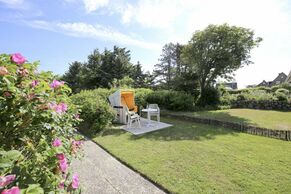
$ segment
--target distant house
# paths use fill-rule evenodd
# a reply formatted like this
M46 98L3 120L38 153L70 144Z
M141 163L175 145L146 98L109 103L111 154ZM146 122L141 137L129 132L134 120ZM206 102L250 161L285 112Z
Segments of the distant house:
M259 84L256 86L262 87L260 86L266 87L270 87L270 84L273 82L268 81L268 82L264 80Z
M287 78L287 75L286 74L282 72L283 73L279 73L279 75L274 79L270 85L271 87L277 85L279 85L285 82Z
M277 85L279 85L285 82L286 82L288 76L284 73L282 72L272 81L267 81L263 80L260 84L256 85L258 86L271 87ZM290 73L289 76L290 78Z
M218 83L217 86L223 85L226 89L234 90L238 88L237 86L237 82L224 82L222 83Z

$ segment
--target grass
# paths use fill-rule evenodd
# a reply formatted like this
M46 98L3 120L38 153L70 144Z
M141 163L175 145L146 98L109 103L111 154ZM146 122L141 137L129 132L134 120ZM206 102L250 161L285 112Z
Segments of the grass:
M117 129L107 129L94 138L94 141L101 145L114 155L151 179L174 193L183 193L187 194L194 193L290 193L291 189L291 143L284 141L241 133L236 132L228 129L166 118L162 121L174 124L174 126L169 128L139 136L134 136L127 132Z
M242 109L230 109L226 110L205 111L195 112L173 112L171 113L178 114L186 114L186 115L198 117L203 118L211 118L219 120L237 122L244 123L261 127L280 130L291 130L291 111L289 112L278 111L268 110L243 109Z

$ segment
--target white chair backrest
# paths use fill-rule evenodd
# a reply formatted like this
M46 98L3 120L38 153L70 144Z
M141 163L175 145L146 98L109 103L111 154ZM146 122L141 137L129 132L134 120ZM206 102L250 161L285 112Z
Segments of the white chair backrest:
M159 109L158 104L148 104L147 108L153 109L157 109L159 112Z

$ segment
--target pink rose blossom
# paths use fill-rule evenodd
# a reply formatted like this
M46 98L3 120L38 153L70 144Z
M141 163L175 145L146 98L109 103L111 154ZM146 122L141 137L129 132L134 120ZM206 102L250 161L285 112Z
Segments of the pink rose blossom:
M37 86L39 83L39 81L37 80L33 80L31 83L31 87L33 88Z
M62 172L66 172L67 168L68 170L68 165L67 160L65 157L63 160L59 160L59 167Z
M55 147L58 147L62 145L62 143L60 139L58 138L57 138L53 141L52 145Z
M5 68L7 67L1 66L0 67L0 75L3 76L8 74L9 73L7 69Z
M77 189L78 188L80 183L79 184L79 179L78 175L74 174L72 177L72 181L71 185L73 189Z
M74 117L77 121L78 120L80 119L80 115L79 114L75 114Z
M68 108L67 104L63 103L60 103L59 105L61 109L62 112L66 112Z
M8 175L6 176L0 176L0 188L3 187L7 186L8 185L14 181L16 177L16 175Z
M13 187L9 189L7 189L1 192L3 193L0 194L20 194L20 189L19 188L15 186L16 187Z
M59 182L58 188L63 189L64 189L65 184L63 183L65 182L61 182L60 184Z
M53 81L50 85L50 87L54 89L59 87L63 85L64 85L64 81L53 80Z
M83 143L81 141L77 141L73 140L72 143L72 145L80 147L79 146Z
M67 159L66 158L64 154L62 152L61 154L57 154L56 157L58 158L59 162L59 168L62 172L66 172L66 171L68 167Z
M63 103L58 104L54 103L49 103L48 106L50 109L56 111L58 113L62 113L66 112L68 108L67 104Z
M24 57L19 53L14 53L16 54L12 54L11 59L13 62L19 65L23 64L23 62L24 64L26 60L25 57Z
M62 153L58 154L55 156L59 159L57 160L64 160L65 159L65 155Z

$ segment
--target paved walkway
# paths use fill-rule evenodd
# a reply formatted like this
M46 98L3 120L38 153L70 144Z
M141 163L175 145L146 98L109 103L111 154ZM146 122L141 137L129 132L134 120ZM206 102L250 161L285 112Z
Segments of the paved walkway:
M72 162L72 166L75 172L79 175L82 187L83 188L82 193L89 194L115 194L119 193L126 194L138 194L145 193L156 194L160 194L165 193L138 174L121 163L97 145L90 140L85 141L83 146L84 152L84 156L81 160L77 160L77 159Z

